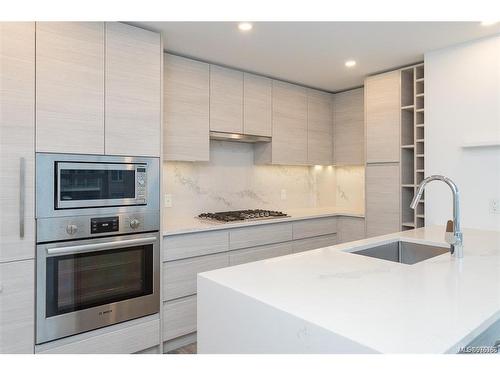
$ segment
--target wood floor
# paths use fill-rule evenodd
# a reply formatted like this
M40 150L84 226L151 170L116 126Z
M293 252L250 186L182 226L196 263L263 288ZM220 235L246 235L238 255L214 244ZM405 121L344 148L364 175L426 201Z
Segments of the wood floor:
M195 342L196 343L189 344L180 348L170 351L166 354L197 354L197 343Z

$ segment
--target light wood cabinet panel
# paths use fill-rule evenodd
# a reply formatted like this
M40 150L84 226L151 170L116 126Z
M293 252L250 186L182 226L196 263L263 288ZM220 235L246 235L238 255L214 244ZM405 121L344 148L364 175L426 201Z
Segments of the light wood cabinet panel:
M272 127L272 142L267 144L257 144L255 147L255 162L259 164L266 163L290 165L307 165L307 89L300 86L278 81L273 81Z
M35 240L34 199L35 111L35 23L5 22L0 22L0 31L0 153L0 262L34 258ZM22 235L21 221L24 225L24 235ZM24 190L21 185L21 178L24 178ZM24 201L24 209L21 201L21 197Z
M228 266L228 253L215 254L198 257L172 261L163 263L163 300L169 300L194 294L196 293L197 274L203 272Z
M293 241L292 246L293 253L301 252L320 248L325 247L332 246L338 243L338 238L337 234L331 234L317 237L309 238L298 240Z
M197 329L197 304L196 295L191 296L164 303L163 316L163 341L169 340L195 332Z
M121 23L106 23L105 115L105 153L112 155L149 156L159 157L161 150L161 98L162 62L163 54L160 35L156 33Z
M230 240L229 242L231 250L262 245L267 244L288 241L292 239L292 223L278 223L276 224L266 224L248 227L244 227L230 230L229 235Z
M164 132L163 153L165 160L198 161L209 161L209 64L169 54L164 54Z
M307 89L299 86L277 81L273 81L273 129L272 152L272 159L273 163L282 164L307 164Z
M214 131L236 133L243 133L243 73L239 71L234 70L214 65L210 65L210 130Z
M35 292L34 288L35 284L34 277L35 273L34 260L25 260L27 261L12 262L0 264L0 353L33 353L34 347L34 302Z
M307 149L308 155L307 159L309 164L326 165L331 165L333 161L333 125L332 98L331 94L316 90L308 89L307 121L308 130L307 135Z
M366 210L365 214L366 222L366 236L371 237L400 231L399 196L399 164L376 164L366 166Z
M365 238L365 218L347 217L341 217L339 220L340 231L339 229L341 243L343 243L358 240Z
M98 154L104 154L104 24L100 22L38 22L36 26L36 151L41 152L56 152Z
M281 243L277 244L258 247L232 252L229 255L229 264L232 266L271 258L291 254L292 252L292 245L291 241L286 243Z
M157 314L133 320L77 335L68 337L40 345L36 345L35 352L38 354L130 354L142 351L160 344L160 321Z
M262 136L272 136L272 80L265 77L244 73L244 86L243 125L243 133L248 134Z
M293 239L299 239L303 238L312 237L335 233L337 232L337 217L325 217L323 218L302 220L293 222Z
M181 259L198 256L227 251L229 250L229 231L208 231L206 232L185 234L169 236L165 237L163 241L163 259L166 261Z
M366 159L367 163L381 162L398 162L400 159L400 71L395 71L370 77L365 80L365 105L366 149Z
M364 152L364 144L365 140L364 131L364 88L357 89L344 92L333 95L333 116L334 126L333 137L334 163L337 165L362 165L365 163Z

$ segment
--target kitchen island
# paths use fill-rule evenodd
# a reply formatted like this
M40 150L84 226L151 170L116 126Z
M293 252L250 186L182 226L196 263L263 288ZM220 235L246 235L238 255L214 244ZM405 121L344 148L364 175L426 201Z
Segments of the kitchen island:
M477 340L490 327L498 330L500 315L500 232L472 230L464 230L464 258L456 259L447 252L411 265L374 258L352 253L368 248L397 241L401 241L445 247L444 227L427 227L419 229L366 239L198 274L198 353L458 353L461 348Z

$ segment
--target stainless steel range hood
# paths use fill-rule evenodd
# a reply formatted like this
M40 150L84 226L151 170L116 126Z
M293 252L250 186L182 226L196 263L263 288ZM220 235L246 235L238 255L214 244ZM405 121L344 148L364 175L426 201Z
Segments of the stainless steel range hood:
M215 140L229 141L236 142L250 143L267 142L271 142L272 138L271 137L251 135L235 133L229 133L213 131L210 131L210 139Z

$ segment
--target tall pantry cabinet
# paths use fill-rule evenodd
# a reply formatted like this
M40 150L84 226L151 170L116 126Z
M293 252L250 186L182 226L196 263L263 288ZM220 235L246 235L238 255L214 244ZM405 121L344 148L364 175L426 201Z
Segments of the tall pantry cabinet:
M0 27L0 203L1 207L0 214L0 353L34 353L34 252L35 248L34 201L35 111L35 23L1 22Z
M365 198L366 236L369 237L396 232L400 231L399 163L400 159L400 72L398 70L374 76L368 77L365 81L365 115L366 155Z

